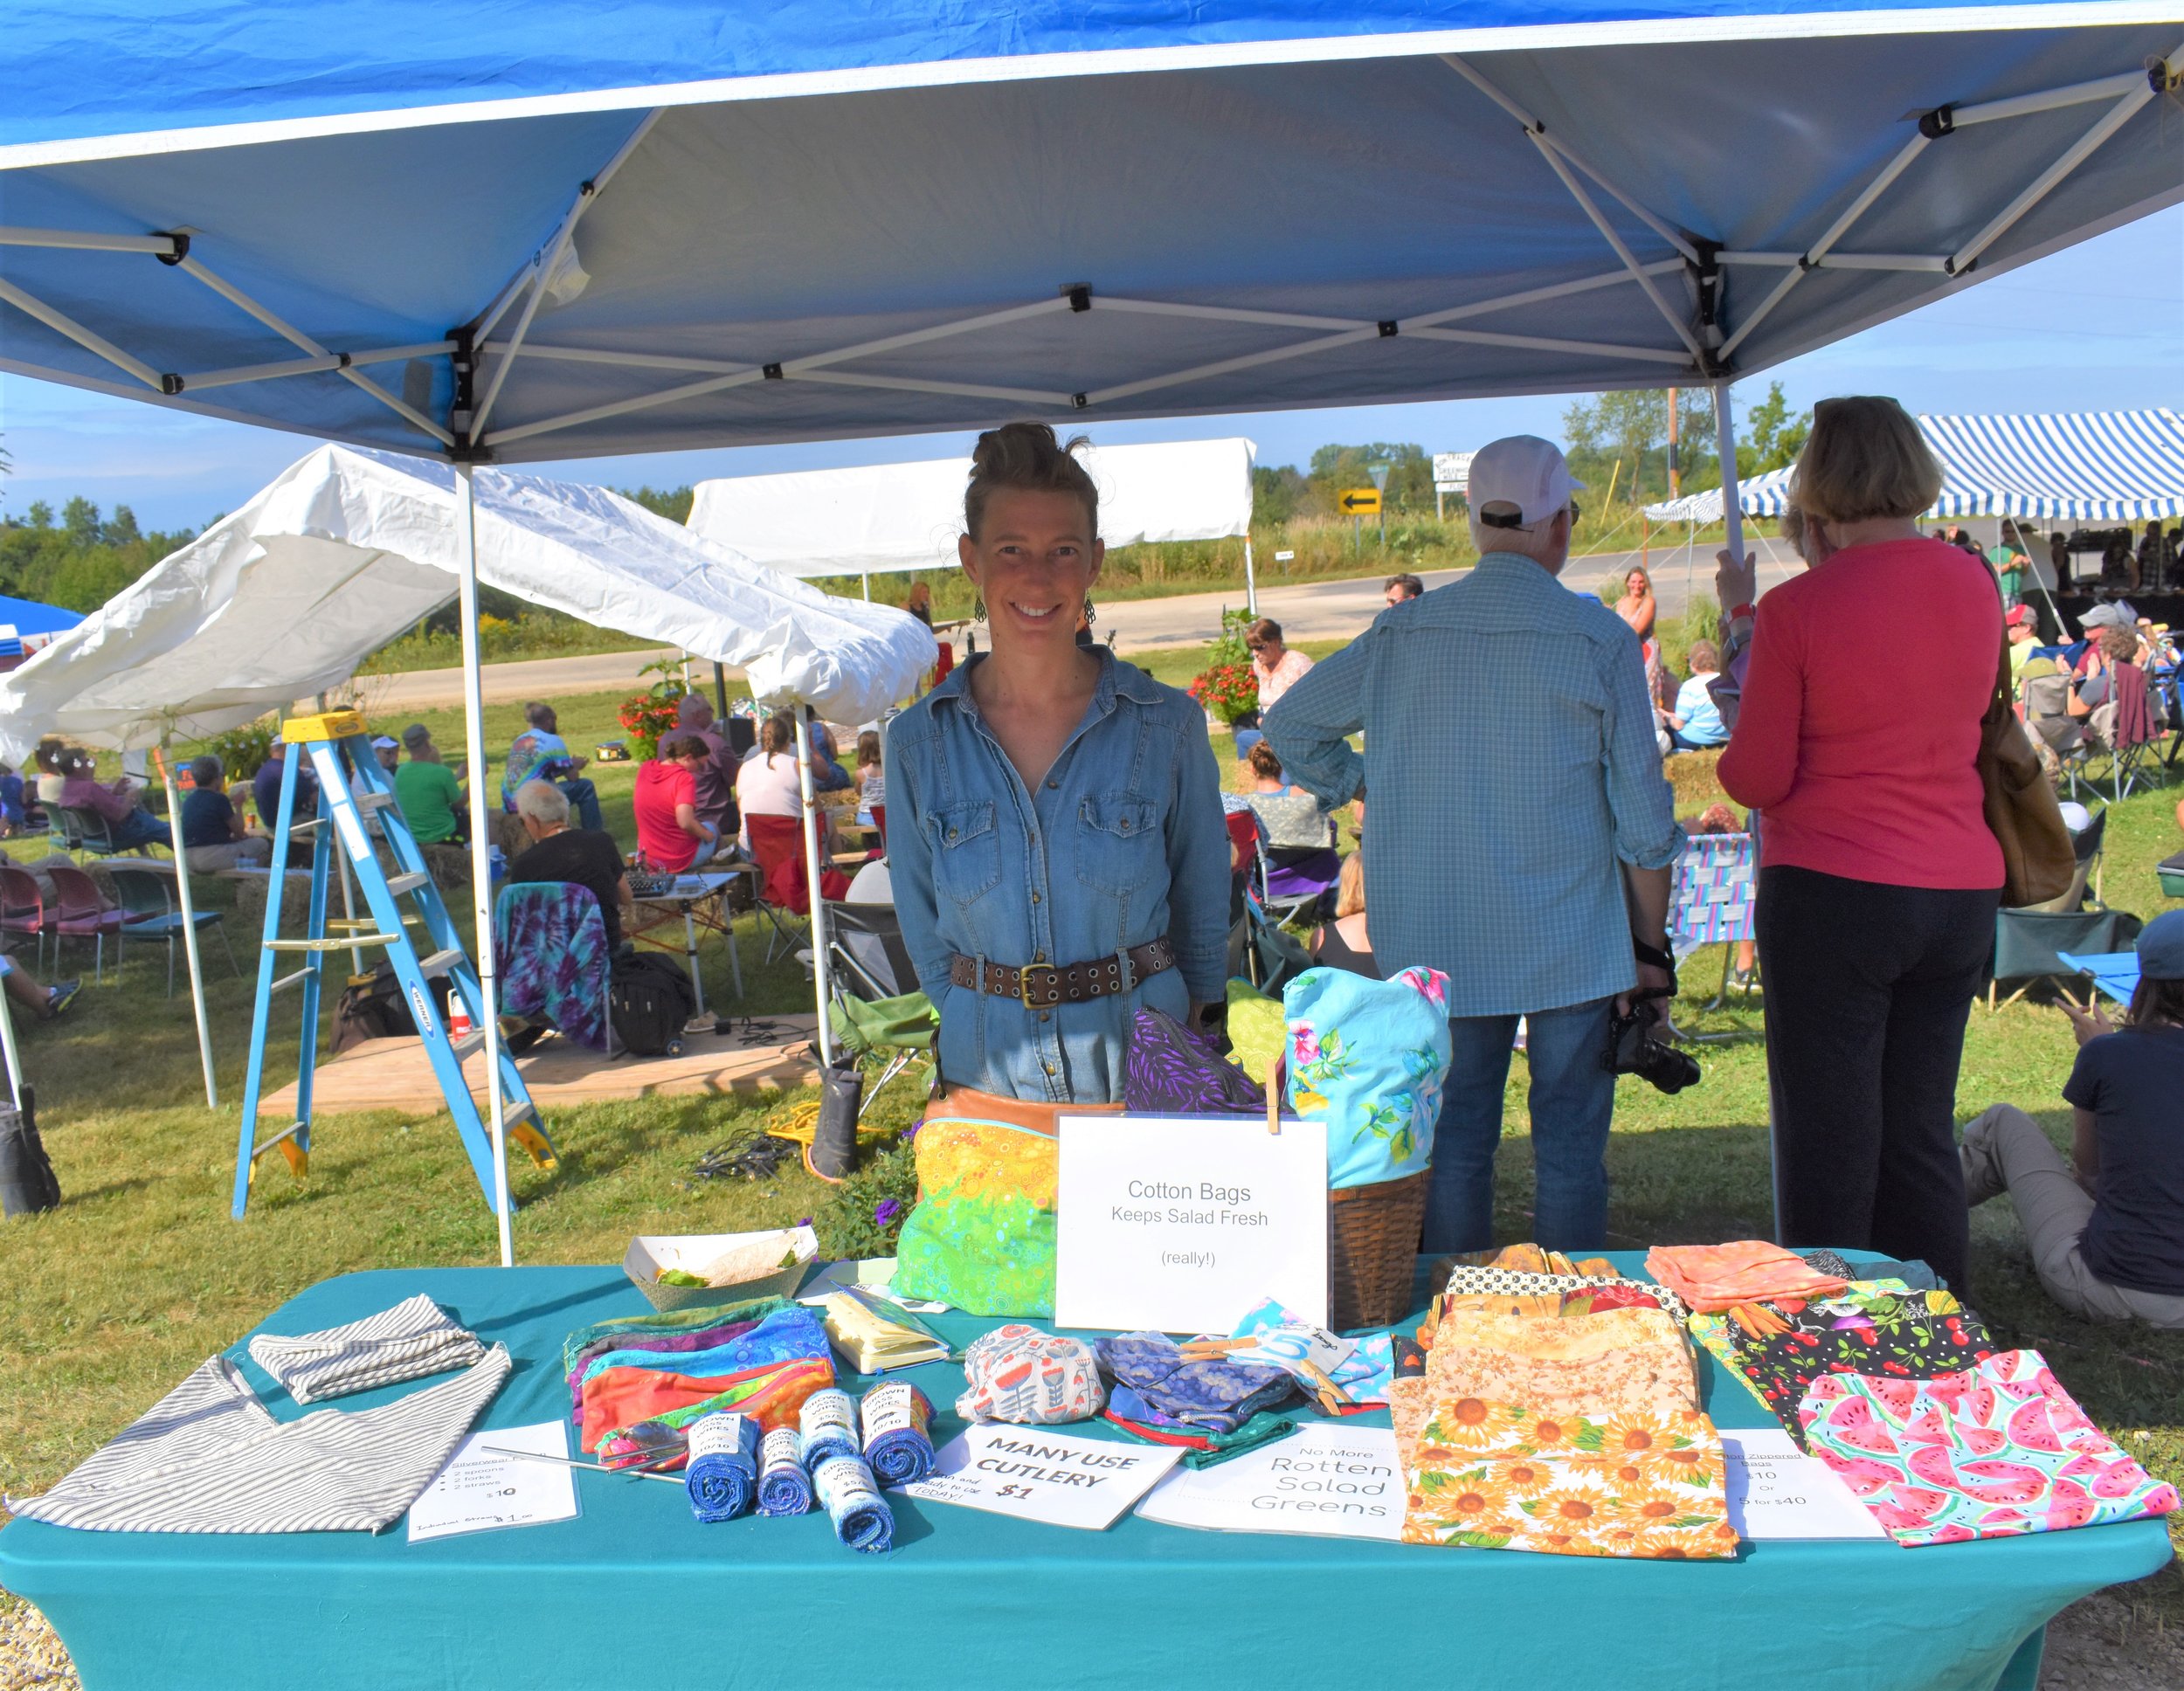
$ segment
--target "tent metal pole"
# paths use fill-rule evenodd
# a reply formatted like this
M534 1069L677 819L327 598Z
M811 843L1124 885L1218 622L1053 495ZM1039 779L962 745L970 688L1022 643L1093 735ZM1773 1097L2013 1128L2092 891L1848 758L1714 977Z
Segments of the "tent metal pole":
M2051 191L2067 176L2110 138L2154 97L2152 85L2142 79L2137 86L2121 99L2058 158L2044 170L1973 239L1952 256L1951 271L1960 273Z
M332 352L321 356L176 375L181 391L191 391L294 376L329 372L349 366L441 355L454 349L455 342L443 342L346 353Z
M165 741L163 737L157 758L166 793L183 927L183 935L207 1105L209 1108L219 1108L211 1045L186 847L183 841L181 802Z
M1954 127L1993 121L2123 96L2147 86L2147 71L2135 70L2106 78L2042 92L1951 108L1950 116Z
M1698 342L1683 319L1671 308L1625 241L1577 179L1557 150L1538 132L1526 132L1538 151L1662 315L1687 347L1694 361L1704 362Z
M154 255L162 258L172 258L176 250L176 238L169 234L138 236L7 225L0 227L0 245Z
M861 573L860 578L863 599L868 604L871 599L870 576L868 572Z
M10 1093L15 1108L20 1112L24 1104L24 1084L19 1058L12 1027L12 1015L7 1004L4 990L0 990L0 1059L3 1059Z
M1033 404L1073 407L1074 396L1064 392L874 375L828 369L805 371L784 369L784 379L826 384L976 397L996 398Z
M1621 268L1574 281L1553 285L1400 319L1401 332L1408 333L1501 310L1564 298L1613 286L1627 285L1634 280L1629 271ZM1657 260L1641 267L1648 275L1681 273L1685 266L1680 259Z
M1446 328L1438 326L1403 329L1411 338L1480 345L1545 350L1665 363L1688 369L1691 360L1688 355L1669 350L1478 330Z
M497 984L493 928L488 797L484 741L473 469L469 464L457 464L455 523L458 555L459 600L464 676L466 759L472 838L470 855L473 899L475 966L480 997L480 1030L483 1036L490 1138L494 1172L494 1196L501 1267L515 1266L506 1152L505 1106L499 1067L501 1037L498 1025Z
M1254 618L1258 615L1254 556L1252 542L1248 533L1244 539L1244 560L1246 578L1247 608Z
M1367 341L1380 339L1378 327L1320 336L1293 345L1213 362L1090 392L1086 397L1087 406L1095 406L1142 393Z
M135 378L156 392L163 390L159 374L69 316L4 280L0 280L0 300L4 300Z
M796 742L809 901L814 982L818 1014L818 1043L823 1066L831 1064L834 1056L828 1013L831 994L819 842L817 806L812 773L812 753L807 707L799 701L795 707Z
M716 660L713 665L715 710L716 720L724 725L728 716L728 707L724 665Z

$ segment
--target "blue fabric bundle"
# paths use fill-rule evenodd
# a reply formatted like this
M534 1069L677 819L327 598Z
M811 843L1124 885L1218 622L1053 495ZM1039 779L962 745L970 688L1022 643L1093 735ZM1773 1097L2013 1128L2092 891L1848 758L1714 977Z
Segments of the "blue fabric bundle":
M812 1487L803 1464L801 1435L796 1428L782 1427L768 1432L762 1441L757 1498L758 1514L770 1518L803 1515L810 1511L813 1500Z
M922 1390L909 1381L887 1382L865 1394L860 1407L864 1459L884 1487L909 1485L926 1477L934 1466L935 1452L930 1432L933 1406Z
M856 1456L859 1453L854 1405L847 1392L832 1386L812 1393L801 1408L799 1417L802 1458L807 1470L815 1476L821 1463L834 1456Z
M1276 1406L1296 1393L1296 1381L1283 1368L1220 1359L1189 1360L1171 1341L1158 1334L1141 1332L1101 1340L1096 1347L1102 1369L1118 1389L1109 1398L1116 1412L1132 1416L1126 1404L1153 1411L1153 1424L1180 1424L1203 1432L1234 1432L1259 1411Z
M738 1517L750 1510L757 1489L758 1429L754 1418L733 1412L717 1412L702 1417L689 1430L689 1457L685 1472L686 1490L697 1521L708 1524Z
M853 1454L830 1456L815 1466L813 1474L819 1501L826 1511L840 1542L859 1552L881 1553L891 1550L894 1522L890 1508L881 1494L870 1468L862 1458Z

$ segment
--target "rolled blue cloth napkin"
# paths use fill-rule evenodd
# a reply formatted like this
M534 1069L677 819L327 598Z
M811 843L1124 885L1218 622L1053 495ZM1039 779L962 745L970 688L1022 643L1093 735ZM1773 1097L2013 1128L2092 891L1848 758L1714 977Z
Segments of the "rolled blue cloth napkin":
M847 1391L833 1386L813 1392L802 1406L799 1416L802 1454L807 1471L816 1475L819 1466L833 1455L856 1455L859 1451L854 1405Z
M934 1408L923 1391L907 1380L888 1381L866 1393L860 1406L864 1458L884 1487L909 1485L924 1478L933 1468L935 1454L930 1432Z
M796 1427L780 1427L767 1432L761 1443L757 1502L759 1515L767 1517L798 1516L809 1512L814 1501L811 1482L803 1465L801 1435Z
M736 1518L749 1511L757 1494L758 1480L758 1439L757 1422L750 1416L730 1412L715 1412L702 1417L689 1428L689 1457L685 1472L686 1488L695 1519L707 1524Z
M894 1522L891 1510L881 1494L869 1466L858 1455L830 1456L814 1467L813 1475L819 1500L826 1510L840 1542L859 1552L879 1553L891 1550Z

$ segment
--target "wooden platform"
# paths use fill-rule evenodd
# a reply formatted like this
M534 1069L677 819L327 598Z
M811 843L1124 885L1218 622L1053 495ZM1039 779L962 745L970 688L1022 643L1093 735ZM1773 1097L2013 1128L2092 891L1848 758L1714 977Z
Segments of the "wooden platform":
M751 1094L815 1082L819 1066L811 1044L817 1028L815 1014L769 1017L762 1025L778 1043L746 1046L740 1034L692 1033L681 1057L606 1057L551 1036L518 1059L518 1069L543 1111L576 1104L659 1096ZM394 1108L422 1115L441 1110L443 1101L418 1039L405 1038L368 1040L317 1065L314 1080L314 1118L334 1113ZM294 1120L296 1088L293 1081L260 1099L260 1115ZM483 1053L472 1053L464 1072L483 1110L485 1083Z

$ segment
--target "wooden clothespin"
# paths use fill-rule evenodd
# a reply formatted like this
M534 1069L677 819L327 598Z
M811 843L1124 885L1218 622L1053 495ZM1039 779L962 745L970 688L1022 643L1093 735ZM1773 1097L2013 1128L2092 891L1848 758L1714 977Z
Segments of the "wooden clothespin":
M1268 1060L1265 1089L1267 1100L1267 1124L1269 1135L1278 1135L1280 1130L1281 1088L1280 1085L1281 1060L1278 1055Z

